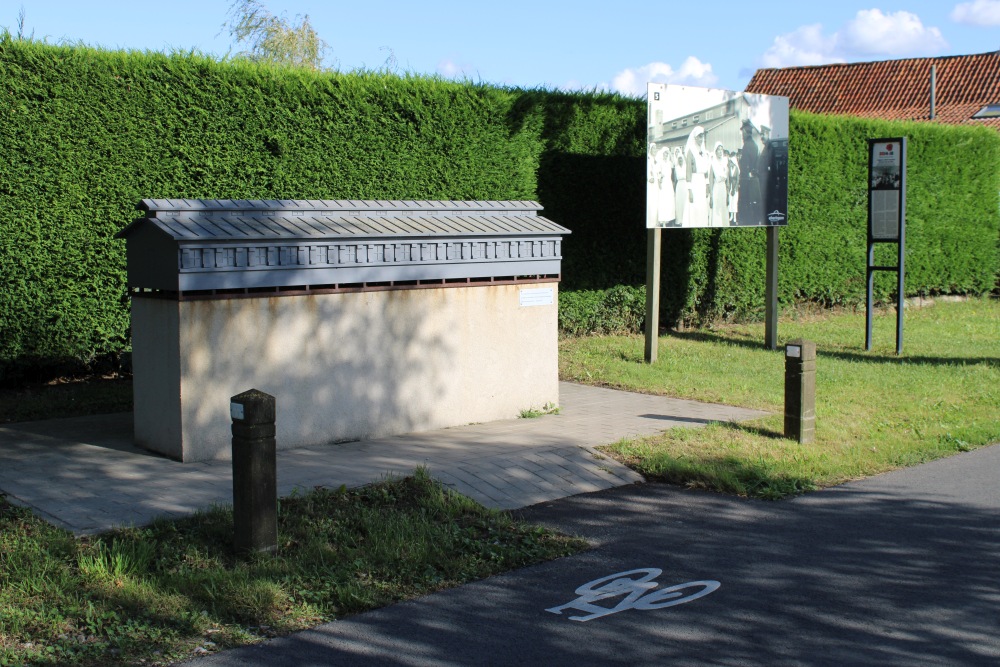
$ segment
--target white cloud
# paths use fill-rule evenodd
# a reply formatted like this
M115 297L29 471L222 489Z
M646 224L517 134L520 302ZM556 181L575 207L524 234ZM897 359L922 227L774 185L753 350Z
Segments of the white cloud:
M759 59L763 67L783 67L826 64L884 57L903 57L938 53L946 49L948 45L938 28L925 26L917 15L904 11L884 13L878 9L859 10L855 17L840 29L829 35L824 34L822 25L818 24L803 26L792 32L776 37L772 45Z
M822 33L822 25L817 24L800 27L793 32L776 37L773 44L761 58L762 66L767 67L774 67L803 66L825 64L833 62L843 62L843 58L835 56L837 36L825 37Z
M982 26L1000 26L1000 0L975 0L971 2L963 2L956 5L950 15L951 20L960 23Z
M930 53L936 53L948 47L938 27L925 27L918 16L906 11L884 14L879 9L859 10L854 20L846 25L844 30L838 37L838 46L848 53L899 56Z
M626 69L616 74L610 85L610 89L626 95L637 96L645 95L647 82L681 84L710 87L717 83L718 78L713 72L711 64L702 62L694 56L689 56L676 70L669 64L661 62L655 62L633 69Z

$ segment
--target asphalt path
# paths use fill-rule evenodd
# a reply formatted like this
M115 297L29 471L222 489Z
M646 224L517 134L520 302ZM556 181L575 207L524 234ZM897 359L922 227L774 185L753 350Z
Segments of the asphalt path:
M518 512L528 520L587 538L596 546L587 552L330 623L312 630L195 660L192 665L611 665L999 665L1000 656L1000 445L780 502L755 501L655 484L639 484L547 503Z

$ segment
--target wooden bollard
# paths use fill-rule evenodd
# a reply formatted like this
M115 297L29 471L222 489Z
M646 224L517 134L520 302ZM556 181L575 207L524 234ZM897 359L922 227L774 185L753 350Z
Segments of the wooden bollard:
M794 439L803 444L813 442L815 438L816 346L814 342L801 339L796 339L787 344L785 350L785 390L784 433L787 438Z
M244 554L251 552L274 552L277 547L277 502L275 425L276 415L275 398L255 388L231 397L234 537L234 546L237 553Z

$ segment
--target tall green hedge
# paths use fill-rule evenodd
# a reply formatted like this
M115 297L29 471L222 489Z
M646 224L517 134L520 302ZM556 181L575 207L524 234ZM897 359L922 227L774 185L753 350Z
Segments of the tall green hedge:
M134 203L145 198L538 199L546 215L574 231L564 242L564 290L642 284L645 270L644 187L645 102L615 95L526 90L377 73L310 73L198 56L106 51L17 40L0 35L0 380L19 365L90 359L128 345L128 306L124 284L124 244L112 236L135 217ZM780 296L784 302L810 300L830 304L859 301L864 295L865 139L871 136L909 136L908 291L985 293L996 282L1000 135L987 129L891 124L793 113L791 126L790 225L781 232ZM665 230L663 307L666 319L755 316L763 307L763 230ZM880 275L879 295L891 292L891 277Z
M0 39L0 364L88 358L124 347L128 333L128 309L124 285L124 244L112 236L136 216L135 203L147 198L534 199L541 142L538 123L531 117L514 129L510 117L516 95L502 89L422 78L369 74L318 74L243 63L219 63L205 57L116 52L17 41Z

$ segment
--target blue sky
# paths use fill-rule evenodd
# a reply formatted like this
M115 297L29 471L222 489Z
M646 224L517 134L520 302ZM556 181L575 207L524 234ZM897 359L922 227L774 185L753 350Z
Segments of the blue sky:
M579 1L512 0L484 3L468 0L382 1L262 0L267 8L292 20L305 13L331 49L327 64L343 71L391 66L400 71L524 87L616 90L630 95L644 95L646 81L742 90L756 68L876 60L907 57L980 53L1000 49L1000 0L846 0L818 3L806 0L640 2L631 0ZM230 0L175 0L169 2L78 0L0 0L0 25L16 33L19 11L24 8L24 33L53 43L80 42L101 47L160 51L195 50L222 56L235 48L225 28Z

